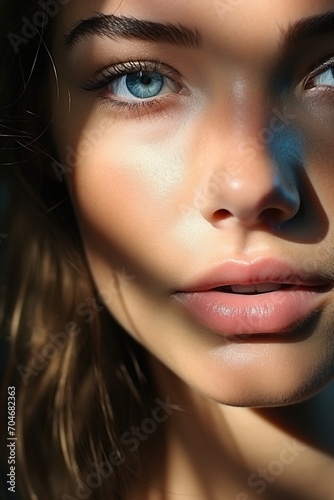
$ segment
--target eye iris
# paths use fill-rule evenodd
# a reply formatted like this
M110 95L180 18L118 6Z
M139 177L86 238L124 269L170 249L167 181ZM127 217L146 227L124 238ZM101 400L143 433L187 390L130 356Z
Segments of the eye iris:
M334 80L333 82L334 76L334 67L332 67L320 74L318 78L319 84L333 86L334 84Z
M126 84L128 91L136 97L141 99L150 98L154 97L160 93L163 87L164 83L164 78L161 74L153 72L138 72L127 75L126 80Z

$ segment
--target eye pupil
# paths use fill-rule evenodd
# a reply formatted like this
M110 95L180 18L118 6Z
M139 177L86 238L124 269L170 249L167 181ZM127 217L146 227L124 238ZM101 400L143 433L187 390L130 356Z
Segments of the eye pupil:
M145 85L150 85L152 81L152 78L147 74L143 74L141 77L141 82Z
M145 99L154 97L158 95L161 91L164 85L164 76L158 73L154 72L142 72L132 73L127 75L126 80L126 86L129 92L134 96L138 98Z

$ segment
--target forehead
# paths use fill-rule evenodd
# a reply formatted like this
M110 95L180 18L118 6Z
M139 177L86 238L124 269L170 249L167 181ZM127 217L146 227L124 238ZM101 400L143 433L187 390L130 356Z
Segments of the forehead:
M88 1L76 0L69 0L67 4L63 6L56 20L57 30L57 38L65 35L80 21L94 16L98 13L128 16L143 20L153 20L157 22L176 24L180 23L198 30L205 41L214 47L217 42L224 41L226 48L234 48L239 45L248 51L258 51L262 41L268 51L276 46L283 30L302 19L323 14L334 9L334 0L187 0L92 0Z

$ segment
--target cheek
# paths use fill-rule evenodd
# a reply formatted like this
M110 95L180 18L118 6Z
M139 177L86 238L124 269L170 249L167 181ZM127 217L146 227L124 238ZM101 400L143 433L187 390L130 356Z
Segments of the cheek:
M166 209L172 207L173 202L184 181L184 166L181 160L180 149L182 145L178 139L152 144L140 143L118 134L117 137L103 139L89 154L78 155L72 178L75 201L85 219L95 217L102 222L103 217L113 218L116 225L122 219L124 223L140 218L144 225L150 218L154 219L166 216Z
M322 147L314 148L310 153L310 162L311 166L309 170L309 176L310 176L313 188L317 194L321 206L329 222L334 220L333 186L334 180L334 149L333 144L326 144L322 143Z
M164 128L164 133L152 127L121 126L110 128L99 135L92 125L81 132L79 139L70 146L72 154L71 163L73 169L69 179L73 200L82 230L87 251L95 268L99 259L111 265L122 261L134 268L131 272L140 273L140 269L154 262L158 255L166 254L171 244L167 237L176 223L180 212L179 208L187 172L185 157L189 148L189 139L190 131L175 131L174 135Z

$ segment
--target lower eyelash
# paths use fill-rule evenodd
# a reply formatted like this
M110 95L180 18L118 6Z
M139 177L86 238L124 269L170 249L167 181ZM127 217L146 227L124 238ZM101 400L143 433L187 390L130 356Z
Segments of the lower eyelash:
M119 101L114 99L110 97L103 96L99 96L98 101L100 105L107 106L112 109L116 109L118 111L123 113L125 112L129 114L129 117L133 117L134 112L139 117L148 113L152 116L154 112L159 112L164 111L165 107L165 101L167 96L163 96L156 99L144 100L136 102Z

